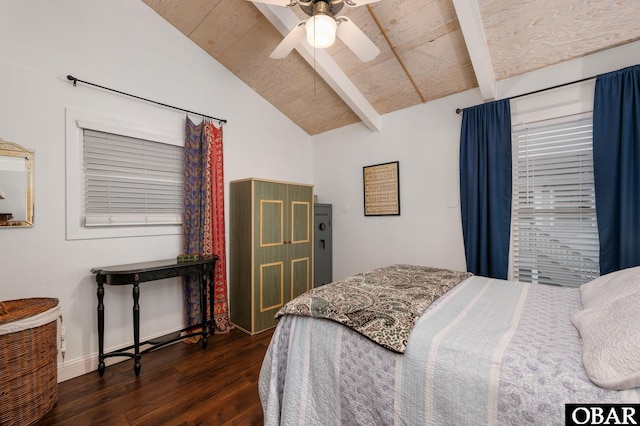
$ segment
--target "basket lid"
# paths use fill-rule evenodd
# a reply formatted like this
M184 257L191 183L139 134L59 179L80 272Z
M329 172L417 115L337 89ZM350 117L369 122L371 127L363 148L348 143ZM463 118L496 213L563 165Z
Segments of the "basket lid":
M29 298L27 299L19 299L0 302L0 325L16 321L43 313L58 305L58 299L54 298Z

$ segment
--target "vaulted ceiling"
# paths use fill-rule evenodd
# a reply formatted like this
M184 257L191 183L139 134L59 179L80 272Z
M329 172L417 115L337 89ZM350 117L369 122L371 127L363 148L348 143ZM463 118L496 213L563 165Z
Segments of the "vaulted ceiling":
M485 100L494 99L497 81L640 39L640 0L383 0L353 8L345 7L338 15L349 17L382 51L375 59L363 64L339 39L328 49L314 49L304 42L284 59L272 59L268 56L297 22L308 18L298 6L285 7L241 0L142 0L150 7L273 105L309 134L313 135L360 121L373 130L379 128L381 115L478 87Z

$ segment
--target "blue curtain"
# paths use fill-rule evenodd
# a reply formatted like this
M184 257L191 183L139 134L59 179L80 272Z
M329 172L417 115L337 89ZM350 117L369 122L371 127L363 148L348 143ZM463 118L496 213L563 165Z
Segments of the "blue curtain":
M463 113L460 146L460 179L462 224L467 266L467 270L477 275L503 279L507 279L508 265L512 192L511 125L510 102L506 99L464 109Z
M596 80L593 119L593 144L596 209L600 246L600 275L626 268L640 265L640 65L627 68L598 76Z

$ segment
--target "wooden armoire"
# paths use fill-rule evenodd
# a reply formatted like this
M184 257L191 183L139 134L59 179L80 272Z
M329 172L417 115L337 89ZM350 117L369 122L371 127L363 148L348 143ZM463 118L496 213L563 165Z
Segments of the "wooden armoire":
M231 321L240 329L250 334L255 334L275 326L277 322L273 315L288 301L312 287L313 267L313 185L308 185L251 178L230 182L230 259L229 300Z

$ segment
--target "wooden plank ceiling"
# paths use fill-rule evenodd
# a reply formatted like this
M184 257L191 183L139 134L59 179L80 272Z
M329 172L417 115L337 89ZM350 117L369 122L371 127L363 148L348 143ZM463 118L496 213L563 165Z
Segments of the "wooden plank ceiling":
M258 93L309 134L313 135L361 121L374 130L378 128L381 115L478 87L487 101L495 96L495 81L507 78L640 39L640 0L385 0L354 8L344 7L339 15L348 16L382 51L374 60L363 64L339 39L325 52L302 46L282 60L270 59L269 55L292 26L285 23L309 18L297 6L289 8L256 4L246 0L142 0L151 8Z

